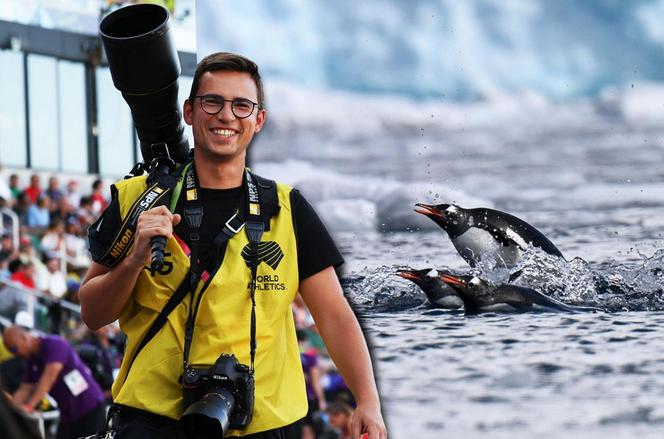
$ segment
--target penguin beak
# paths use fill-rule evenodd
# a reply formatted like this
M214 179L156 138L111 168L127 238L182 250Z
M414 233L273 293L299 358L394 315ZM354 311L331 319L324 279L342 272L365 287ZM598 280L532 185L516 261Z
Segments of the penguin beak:
M413 211L428 216L437 217L443 219L444 217L441 211L436 206L420 203L416 204L417 208Z
M412 280L421 280L421 277L416 274L415 272L408 270L398 270L396 274L401 277L405 279Z
M455 276L447 274L440 275L440 279L447 284L453 286L465 286L465 282L461 279Z

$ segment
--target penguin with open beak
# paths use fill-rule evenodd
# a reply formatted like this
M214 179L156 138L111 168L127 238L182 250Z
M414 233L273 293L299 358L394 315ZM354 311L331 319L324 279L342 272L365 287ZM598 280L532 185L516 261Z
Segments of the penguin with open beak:
M414 270L415 269L401 269L397 271L397 275L414 283L424 292L431 306L433 307L449 309L457 309L463 306L463 301L459 297L453 288L449 286L440 279L438 271L434 269L428 268L420 270Z
M443 204L433 205L417 203L415 211L428 217L441 227L448 235L457 251L472 267L476 267L481 261L489 261L495 267L514 268L522 258L523 252L531 245L539 248L549 254L564 258L559 249L537 229L519 218L501 211L485 208L465 209L453 204Z
M582 306L569 305L554 299L530 288L509 284L494 285L487 281L476 276L466 275L458 275L447 272L439 271L439 279L454 289L463 302L466 316L486 312L512 312L543 311L583 312L594 311L602 311L598 308Z

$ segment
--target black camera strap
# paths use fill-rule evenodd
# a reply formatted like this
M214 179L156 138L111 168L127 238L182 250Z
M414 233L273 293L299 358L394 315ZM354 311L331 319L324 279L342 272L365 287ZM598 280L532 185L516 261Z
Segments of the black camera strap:
M179 171L174 173L167 173L157 176L151 176L147 181L147 189L139 196L130 209L106 252L97 262L108 267L112 267L125 257L128 253L133 243L138 219L141 213L150 209L166 203L169 196L171 201L170 210L174 210L175 205L173 200L177 201L183 183L183 179L190 166L190 162L181 167Z
M194 305L194 298L197 285L201 275L200 271L201 261L198 257L198 230L203 211L196 192L189 192L200 186L193 165L186 179L187 190L184 213L190 233L191 256L190 283L191 304L185 330L184 357L184 368L188 367L188 359L192 341L195 321L202 297L214 275L219 268L227 242L244 227L249 243L249 267L251 271L250 294L252 305L250 320L250 347L251 371L253 375L256 346L256 327L255 296L257 269L259 263L258 252L258 246L265 228L265 218L269 219L278 209L261 209L261 202L256 179L247 168L243 179L244 193L237 213L230 218L214 240L211 253L207 255L208 258L218 256L220 262L216 264L215 273L210 276L202 287ZM244 223L240 218L247 218ZM265 211L262 216L261 210Z
M212 250L202 259L216 258L218 261L212 273L201 271L201 260L198 245L200 238L198 231L202 220L203 209L198 196L199 185L194 166L190 162L184 170L185 190L185 200L184 216L190 231L190 270L145 334L130 360L125 380L133 363L141 351L166 323L168 316L182 301L190 293L192 300L185 330L184 363L186 368L193 337L194 322L203 294L222 264L227 242L244 227L250 243L251 254L248 258L251 271L251 280L250 287L252 306L250 328L250 344L251 370L253 374L256 348L256 324L255 301L256 277L258 263L258 247L264 230L269 230L269 220L278 213L280 207L275 182L254 175L246 169L243 183L244 189L236 214L231 217L213 241ZM205 279L195 305L193 300L199 281ZM177 186L173 195L180 195L181 185ZM177 202L177 198L171 202L171 212Z

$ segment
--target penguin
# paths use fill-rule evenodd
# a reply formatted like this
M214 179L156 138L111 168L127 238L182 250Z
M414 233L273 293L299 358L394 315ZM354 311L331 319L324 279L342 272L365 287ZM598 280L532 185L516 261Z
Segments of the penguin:
M432 205L417 203L415 211L428 217L445 230L459 254L467 261L471 267L475 267L482 261L489 261L496 267L514 268L522 258L522 253L531 245L539 248L547 253L564 259L560 250L545 236L531 225L520 219L504 212L486 208L465 209L454 204L446 204Z
M447 272L439 272L440 280L452 287L463 301L466 316L487 312L505 311L510 312L522 312L539 310L550 311L577 312L602 311L598 308L582 306L569 305L549 297L535 290L525 287L509 284L494 285L476 276L464 275L457 275Z
M440 279L438 271L434 269L428 268L420 270L414 270L415 269L402 269L397 271L397 275L414 283L424 292L431 306L433 307L449 309L457 309L463 307L463 302L452 287L449 286Z

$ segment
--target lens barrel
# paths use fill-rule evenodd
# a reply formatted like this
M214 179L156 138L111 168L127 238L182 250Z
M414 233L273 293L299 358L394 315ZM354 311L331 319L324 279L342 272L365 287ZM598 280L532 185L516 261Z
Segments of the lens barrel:
M188 438L200 439L215 438L222 438L229 429L229 419L234 406L235 401L233 395L227 389L215 389L205 395L199 400L190 405L181 417L178 427L183 435Z
M168 10L161 6L152 4L138 4L121 8L107 15L99 24L99 31L115 87L120 90L131 110L133 120L141 145L141 152L145 163L149 164L152 160L152 144L167 143L170 156L174 161L181 163L187 161L189 148L182 121L182 116L178 102L178 79L181 69L177 53L170 30Z

